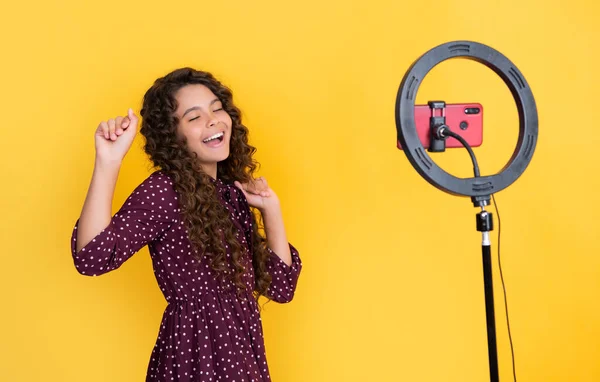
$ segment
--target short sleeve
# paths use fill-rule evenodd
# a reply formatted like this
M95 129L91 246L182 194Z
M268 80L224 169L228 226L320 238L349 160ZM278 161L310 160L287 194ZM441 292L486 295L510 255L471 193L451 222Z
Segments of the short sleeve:
M71 250L75 266L78 272L84 275L94 276L103 274L119 268L122 264L142 248L158 238L171 228L178 218L179 209L175 190L169 177L158 171L152 174L131 193L123 205L111 219L110 223L94 238L77 253L76 249L79 220L75 223L71 238Z

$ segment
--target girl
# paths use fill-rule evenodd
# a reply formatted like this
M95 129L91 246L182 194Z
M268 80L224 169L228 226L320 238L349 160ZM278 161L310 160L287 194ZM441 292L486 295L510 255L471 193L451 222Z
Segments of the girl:
M157 282L168 303L148 365L146 381L270 381L257 299L261 296L283 304L292 300L302 265L297 251L287 240L278 197L263 178L252 178L257 164L252 157L256 149L248 144L248 129L242 124L239 109L233 104L231 91L209 73L183 67L157 80L144 96L140 131L145 139L145 151L157 169L133 191L119 211L111 218L111 205L121 163L136 134L138 118L130 108L126 117L119 117L100 123L95 133L96 158L92 179L83 208L72 234L72 253L76 269L83 275L96 276L115 270L140 249L148 245ZM252 207L259 211L265 226L260 231Z

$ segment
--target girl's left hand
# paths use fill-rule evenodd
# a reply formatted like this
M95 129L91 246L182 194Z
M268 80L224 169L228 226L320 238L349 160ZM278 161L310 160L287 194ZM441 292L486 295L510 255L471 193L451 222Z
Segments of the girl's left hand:
M242 190L248 202L251 207L257 208L261 211L272 206L277 206L279 203L278 197L270 187L264 177L259 177L253 181L243 184L238 181L234 182L235 186Z

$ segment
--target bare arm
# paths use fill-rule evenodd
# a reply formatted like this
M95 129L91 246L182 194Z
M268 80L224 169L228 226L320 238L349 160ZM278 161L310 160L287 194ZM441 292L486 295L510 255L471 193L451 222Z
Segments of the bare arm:
M123 158L129 149L135 137L138 119L130 108L127 117L119 117L101 122L95 133L96 151L95 165L91 181L79 220L76 247L77 251L81 250L109 224L111 219L113 198L117 180Z
M88 192L81 213L77 233L77 251L79 251L84 247L105 228L107 227L111 219L113 197L120 168L120 163L108 163L100 161L97 158Z
M289 245L284 225L282 213L279 203L275 202L267 205L269 206L260 210L263 218L268 246L289 266L292 264L292 259Z

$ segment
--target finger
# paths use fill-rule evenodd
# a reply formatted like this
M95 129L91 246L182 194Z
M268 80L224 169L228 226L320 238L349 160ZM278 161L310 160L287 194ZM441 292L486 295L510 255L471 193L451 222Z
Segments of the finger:
M252 194L251 192L247 191L247 185L245 184L240 183L239 181L235 181L234 183L241 191L246 199L248 199Z
M261 187L254 181L250 181L250 182L243 185L246 192L257 195L261 195L260 194L262 190L262 187Z
M253 194L260 195L261 191L263 191L261 187L257 184L254 181L246 186L246 191Z
M128 128L130 124L130 120L128 116L127 116L125 117L124 117L120 125L123 130L127 129Z
M259 184L260 184L262 188L263 186L265 190L266 189L268 188L268 184L266 179L265 178L261 176L258 180L259 180Z
M107 123L108 123L110 138L113 141L117 139L117 137L115 133L115 120L113 119L109 119Z
M254 182L254 187L257 192L260 192L267 191L269 188L265 179L261 177Z
M119 136L123 133L122 124L123 118L122 116L118 116L115 120L115 133L118 137Z
M108 125L106 121L102 121L99 126L99 128L102 132L102 134L106 140L110 138Z
M243 185L238 181L234 181L234 185L244 192L246 191L244 187L244 185Z
M129 108L128 111L128 117L130 121L129 125L132 129L136 129L138 124L138 118L131 108Z
M256 180L251 180L245 185L247 190L247 191L252 192L256 192L257 188L258 189Z

